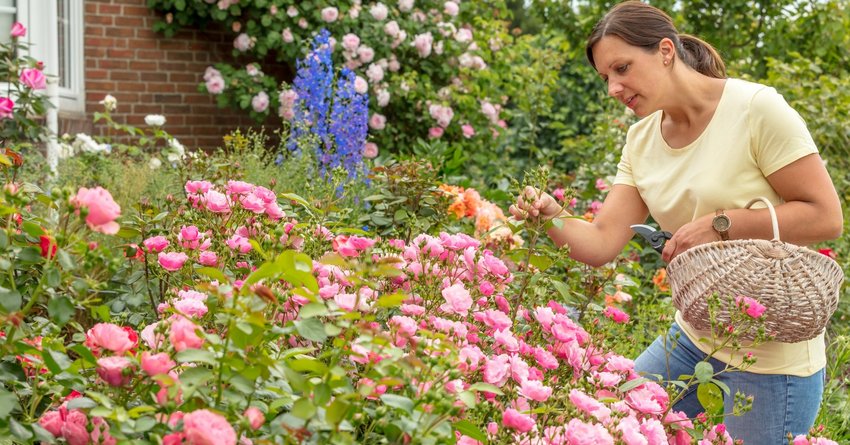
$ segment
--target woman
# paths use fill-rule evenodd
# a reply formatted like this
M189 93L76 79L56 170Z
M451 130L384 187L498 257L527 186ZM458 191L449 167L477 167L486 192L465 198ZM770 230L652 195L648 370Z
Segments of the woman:
M596 25L586 46L587 58L607 85L609 94L643 118L629 129L614 184L594 222L565 217L561 228L550 228L549 235L558 246L569 245L571 257L597 267L614 259L633 235L629 225L643 223L650 214L663 230L673 233L661 256L667 262L690 247L723 239L772 239L772 229L767 209L742 209L750 199L764 195L775 205L783 240L800 246L839 237L843 226L839 199L805 123L773 88L726 77L724 62L710 45L694 37L678 33L669 16L658 9L634 0L614 6ZM786 434L805 434L814 422L822 397L825 359L823 334L809 341L792 344L772 342L747 349L758 359L747 371L721 374L728 387L754 397L752 410L739 417L726 417L726 424L733 437L744 439L746 444L787 444ZM666 342L660 336L636 361L637 371L665 376L668 381L693 372L694 366L711 352L712 345L698 341L711 335L693 328L677 313ZM516 219L561 217L562 207L550 196L528 187L510 210ZM710 359L716 370L740 363L741 351L722 350ZM693 417L702 410L694 391L674 407ZM733 396L724 401L727 414L731 414ZM676 337L679 346L670 348Z

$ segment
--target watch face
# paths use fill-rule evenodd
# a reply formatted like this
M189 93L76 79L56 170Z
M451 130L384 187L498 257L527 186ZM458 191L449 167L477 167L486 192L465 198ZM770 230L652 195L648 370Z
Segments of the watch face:
M728 230L731 224L731 221L729 217L725 215L717 215L713 220L712 224L714 229L719 232L724 232Z

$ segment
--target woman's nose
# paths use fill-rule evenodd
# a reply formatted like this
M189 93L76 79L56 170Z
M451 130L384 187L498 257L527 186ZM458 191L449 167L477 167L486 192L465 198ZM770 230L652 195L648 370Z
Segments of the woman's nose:
M618 82L609 80L608 87L608 92L609 96L613 97L617 97L622 91L623 90L622 85Z

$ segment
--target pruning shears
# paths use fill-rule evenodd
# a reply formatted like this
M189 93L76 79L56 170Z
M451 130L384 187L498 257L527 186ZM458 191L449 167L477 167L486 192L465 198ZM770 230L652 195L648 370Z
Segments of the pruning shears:
M673 236L670 232L658 230L651 226L644 224L635 224L630 226L633 231L638 234L648 242L650 246L658 252L661 253L667 240Z

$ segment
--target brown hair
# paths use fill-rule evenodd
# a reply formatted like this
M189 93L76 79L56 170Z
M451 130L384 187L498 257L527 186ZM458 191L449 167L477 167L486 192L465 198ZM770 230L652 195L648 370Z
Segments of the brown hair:
M587 41L586 55L592 66L596 67L592 52L592 47L605 36L617 36L629 44L653 52L658 48L658 43L664 38L668 38L674 43L677 55L688 65L702 74L716 78L726 78L726 70L724 62L716 50L708 43L694 36L686 34L679 34L670 16L660 9L636 0L629 0L616 5L596 24Z

